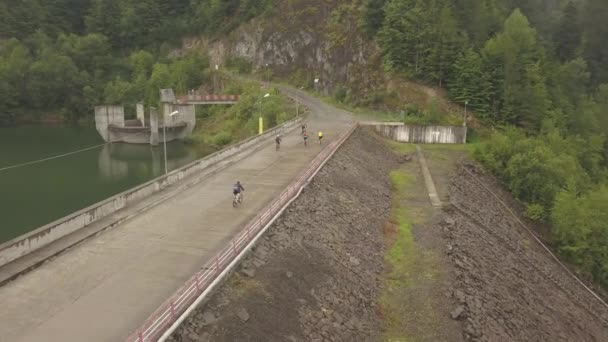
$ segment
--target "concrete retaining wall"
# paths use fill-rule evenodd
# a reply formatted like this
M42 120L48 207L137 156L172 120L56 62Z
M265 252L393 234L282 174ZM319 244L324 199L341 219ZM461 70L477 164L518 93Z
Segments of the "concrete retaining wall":
M422 126L406 125L402 123L380 122L366 122L361 124L375 127L376 131L387 137L399 142L412 143L435 144L461 144L466 143L466 139L467 127L457 126Z
M146 183L100 202L12 240L0 245L0 267L41 248L55 241L89 225L94 222L113 214L129 205L137 202L188 177L196 175L203 177L213 172L226 163L230 157L234 161L244 158L255 148L263 144L273 141L276 133L288 131L298 126L301 119L296 119L267 131L263 135L254 137L231 146L171 172L167 175L159 177ZM118 220L120 215L116 215Z

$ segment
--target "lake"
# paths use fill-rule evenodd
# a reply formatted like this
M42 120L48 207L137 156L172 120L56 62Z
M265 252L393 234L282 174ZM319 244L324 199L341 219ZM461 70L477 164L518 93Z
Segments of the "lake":
M104 145L87 151L48 161L7 170L0 171L0 244L109 197L162 175L164 170L163 146L133 145L119 143L105 144L94 127L84 126L53 126L31 125L33 126L0 127L0 169L10 166L59 155L97 145ZM204 156L204 152L196 147L179 142L167 143L168 170L178 168Z

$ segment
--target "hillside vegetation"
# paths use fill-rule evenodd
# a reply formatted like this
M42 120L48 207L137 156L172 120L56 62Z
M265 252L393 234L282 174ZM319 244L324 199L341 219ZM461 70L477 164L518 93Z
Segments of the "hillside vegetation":
M605 223L608 210L607 174L608 146L606 135L608 128L608 73L605 64L608 59L608 26L603 23L608 16L608 2L601 0L572 1L462 0L366 0L360 8L360 28L379 44L385 71L424 83L447 88L449 97L457 104L466 102L485 126L494 126L497 131L476 149L475 156L502 180L515 196L525 203L529 218L552 223L551 238L560 253L583 273L608 286L608 227Z
M52 115L71 120L91 117L93 106L103 103L121 103L132 104L143 99L149 106L158 103L158 88L174 87L178 93L197 87L211 78L207 56L197 52L173 61L166 56L172 46L179 45L184 35L219 33L264 11L270 1L154 0L43 0L19 1L0 0L0 121L21 121L33 119L40 115Z

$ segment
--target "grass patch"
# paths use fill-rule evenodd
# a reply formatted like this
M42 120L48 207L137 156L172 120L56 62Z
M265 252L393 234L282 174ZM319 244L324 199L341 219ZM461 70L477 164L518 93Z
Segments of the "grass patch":
M384 279L384 290L380 299L385 329L384 341L408 341L433 340L433 335L440 320L436 315L434 308L432 296L428 296L426 292L437 279L439 272L439 259L434 253L421 248L417 245L412 232L412 226L422 222L427 218L424 208L414 205L408 205L408 201L414 202L417 197L427 195L418 191L416 176L404 169L392 171L390 177L392 185L393 201L392 219L385 231L390 246L385 255L385 262L387 269Z
M384 260L391 266L391 270L389 278L389 285L393 282L401 279L403 275L407 275L415 254L417 254L416 248L411 231L411 224L407 213L407 209L398 205L400 198L404 196L404 193L413 181L413 177L402 171L393 171L390 176L395 196L396 204L393 209L392 217L397 229L397 237L387 254Z
M414 153L416 150L415 144L397 142L392 140L384 139L386 144L390 147L392 151L399 155L402 155Z
M454 144L456 145L448 144L426 144L421 146L430 163L439 165L435 167L449 168L452 163L463 156L471 157L476 148L477 144Z
M236 273L231 277L229 278L228 283L229 286L232 290L232 299L246 298L258 294L263 296L266 298L271 298L271 296L259 280L247 278L237 273Z

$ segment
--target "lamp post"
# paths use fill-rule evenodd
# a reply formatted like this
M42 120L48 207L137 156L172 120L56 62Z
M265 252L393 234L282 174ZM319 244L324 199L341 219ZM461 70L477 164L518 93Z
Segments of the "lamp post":
M467 106L469 102L468 100L465 100L464 116L463 120L464 136L463 140L463 144L466 144L467 136Z
M263 98L266 98L270 96L270 95L271 94L267 93L261 97L259 103L259 134L261 135L263 132L263 126L262 109L262 102Z
M296 94L296 116L298 119L299 115L299 109L300 95L297 91ZM303 86L298 88L301 92L304 88Z
M463 125L465 128L467 124L467 122L466 124L467 120L467 106L469 102L468 100L465 100L464 104L465 104L464 110Z
M168 174L167 157L166 137L166 123L164 119L163 122L163 132L164 152L164 158L165 174ZM174 111L168 116L172 117L180 113L178 111Z

